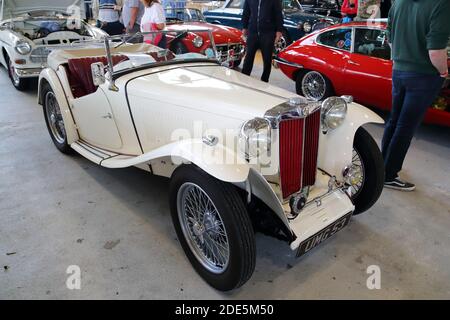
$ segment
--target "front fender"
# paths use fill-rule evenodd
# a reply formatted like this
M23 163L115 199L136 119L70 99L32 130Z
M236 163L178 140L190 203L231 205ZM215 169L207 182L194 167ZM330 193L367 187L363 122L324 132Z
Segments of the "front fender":
M188 162L193 163L212 176L222 181L232 183L240 183L246 181L249 174L250 167L246 161L238 156L234 151L220 144L212 146L206 144L200 139L187 139L174 142L138 156L125 158L123 157L113 158L103 161L101 165L110 168L121 168L135 166L153 162L159 159L165 159L170 158L175 166Z
M69 145L78 140L79 140L78 132L69 107L65 92L57 75L55 71L49 68L45 68L40 74L38 84L38 104L43 105L42 89L44 84L47 83L49 84L56 96L61 112L67 137L67 142Z
M376 123L383 124L384 120L372 111L361 105L354 103L348 104L348 110L346 118L341 126L338 128L325 134L321 133L320 137L319 146L318 167L330 174L335 176L341 181L343 177L342 172L344 167L350 165L352 161L352 154L354 137L358 128L367 123Z

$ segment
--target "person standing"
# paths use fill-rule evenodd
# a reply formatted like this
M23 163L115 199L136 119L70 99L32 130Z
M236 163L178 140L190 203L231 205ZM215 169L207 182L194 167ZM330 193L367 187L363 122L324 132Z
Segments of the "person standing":
M283 28L283 18L281 0L245 0L242 19L243 29L243 35L247 37L247 51L244 62L242 72L243 74L250 75L252 70L256 53L259 48L262 53L264 68L261 78L261 81L268 82L270 77L272 58L275 44L281 39Z
M385 187L406 191L411 191L415 189L415 185L400 179L398 174L401 170L412 139L428 108L436 98L446 77L448 77L447 46L450 34L450 20L448 16L450 12L450 0L395 0L389 13L388 22L389 41L392 47L393 64L392 85L392 109L390 118L386 125L382 142L382 151L386 167Z
M123 4L122 15L122 22L125 28L125 32L128 34L134 34L140 31L140 25L144 11L144 5L138 0L124 0Z
M122 0L94 0L92 4L93 15L97 22L97 26L103 30L111 36L115 35L119 35L123 33L124 28L120 20L120 13L122 6Z
M358 12L358 0L344 0L341 7L341 13L343 17L343 23L349 22L351 21L357 16Z
M140 0L143 4L145 8L144 13L142 17L140 26L141 28L141 32L145 32L160 31L164 30L166 21L165 12L161 4L158 0ZM156 45L162 48L166 48L166 36L162 33L160 34L144 35L144 42Z

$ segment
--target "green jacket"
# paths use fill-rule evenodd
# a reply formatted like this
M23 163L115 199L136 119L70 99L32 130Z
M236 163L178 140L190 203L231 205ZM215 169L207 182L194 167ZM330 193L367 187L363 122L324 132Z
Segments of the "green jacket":
M429 56L429 50L437 50L447 48L450 34L450 0L396 0L393 5L389 13L388 24L388 29L392 46L392 56L394 63L394 70L415 72L429 74L437 74L438 72L431 62Z

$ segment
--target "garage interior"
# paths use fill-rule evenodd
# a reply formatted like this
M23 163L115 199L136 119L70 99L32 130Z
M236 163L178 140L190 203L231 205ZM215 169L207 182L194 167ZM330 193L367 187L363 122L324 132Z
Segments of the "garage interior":
M0 74L1 97L0 104L0 299L267 299L316 299L320 298L393 299L448 298L450 294L450 197L450 166L450 130L442 127L422 125L413 142L404 167L404 177L417 183L416 192L406 193L385 189L379 201L365 214L353 218L348 228L300 259L296 259L286 243L260 234L256 235L257 258L255 274L245 286L227 294L212 289L192 268L179 245L171 220L167 198L169 181L136 169L109 170L98 166L78 155L65 156L55 148L47 132L41 107L36 102L36 89L26 92L18 92L10 84L6 70L2 68ZM82 290L67 290L65 283L67 278L66 268L71 265L79 265L82 273ZM368 266L379 265L381 272L381 290L367 290ZM294 83L287 80L279 70L273 70L270 83L295 93ZM383 130L382 125L370 125L366 127L379 144ZM261 74L262 64L260 57L252 73L256 79Z

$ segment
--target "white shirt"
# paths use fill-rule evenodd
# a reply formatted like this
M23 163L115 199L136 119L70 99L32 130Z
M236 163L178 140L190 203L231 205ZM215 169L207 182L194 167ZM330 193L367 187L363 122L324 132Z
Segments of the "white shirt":
M151 29L151 24L158 24L165 23L166 21L165 13L163 8L161 4L156 2L154 2L152 6L148 7L145 8L144 14L141 20L141 31L144 32L155 31Z

